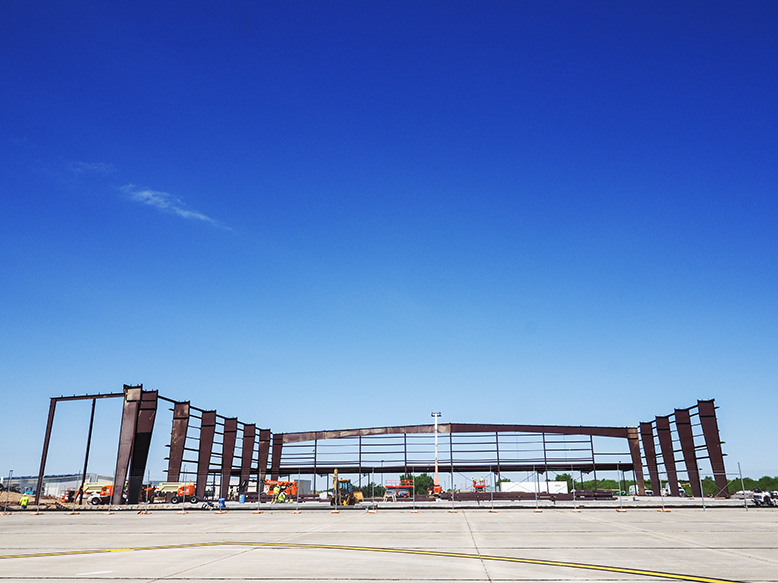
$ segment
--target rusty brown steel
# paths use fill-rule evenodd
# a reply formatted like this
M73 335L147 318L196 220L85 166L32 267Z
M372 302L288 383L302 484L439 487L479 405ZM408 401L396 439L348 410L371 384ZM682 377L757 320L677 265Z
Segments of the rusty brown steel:
M641 460L639 433L637 428L628 428L628 432L627 439L632 463L632 467L637 488L639 493L644 494L645 490L645 483Z
M689 409L675 409L675 423L681 445L681 448L688 477L693 496L702 496L700 484L700 476L698 466L690 413Z
M130 461L127 494L127 503L132 504L138 504L146 468L156 414L158 390L152 391L142 391L138 412L138 416L133 437L132 451Z
M673 496L679 496L677 471L676 467L669 416L656 416L656 423L657 432L659 440L661 452L670 491ZM658 486L661 488L661 481Z
M725 468L718 425L716 415L716 408L713 400L698 400L698 410L709 459L716 484L720 495L724 495L729 496L728 485Z
M203 411L201 418L200 435L197 468L197 475L195 491L197 497L201 499L205 497L205 493L210 467L210 461L215 433L216 419L216 411Z
M653 427L652 423L647 422L643 422L639 425L643 449L649 474L649 478L652 488L657 489L661 488L661 483L659 479L656 451L654 437ZM640 496L645 494L645 488L639 491Z
M270 445L272 432L268 429L260 429L259 440L258 476L258 491L261 491L265 481L268 463Z
M84 462L80 487L78 491L79 494L78 499L78 504L82 504L83 500L83 491L87 473L89 454L90 454L91 442L93 430L96 402L96 399L92 399L91 408L90 419L86 445Z
M176 402L174 405L171 433L167 476L167 480L171 482L178 482L180 477L189 423L190 409L190 404L187 400L186 402Z
M237 434L237 418L227 418L224 423L224 431L222 439L221 470L220 491L220 497L227 498L230 487L230 480L232 472L234 452Z
M57 398L51 398L42 452L40 466L36 488L35 501L36 507L40 502L40 497L45 469L53 424L57 402Z
M124 400L117 456L117 460L111 504L118 505L122 503L123 492L129 466L132 451L142 392L142 385L136 386L124 385Z
M285 434L273 434L272 439L271 475L271 480L278 480L280 475L281 463L281 457L283 448Z
M627 438L628 427L569 426L492 424L448 423L438 425L440 433L481 433L494 432L541 433ZM396 426L333 430L276 434L281 436L284 444L327 439L336 439L361 436L396 434L419 434L434 433L434 424Z
M253 458L256 435L256 426L253 424L244 424L243 431L241 449L241 459L240 480L241 488L245 489L250 479L251 467Z

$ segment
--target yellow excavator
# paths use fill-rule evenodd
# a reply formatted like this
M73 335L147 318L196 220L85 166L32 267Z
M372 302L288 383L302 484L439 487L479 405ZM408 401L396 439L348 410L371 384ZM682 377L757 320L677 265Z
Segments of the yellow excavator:
M338 506L348 506L355 505L363 501L363 496L362 492L354 489L350 479L345 479L339 478L337 468L334 472L334 482L333 480L334 492L331 501L331 505Z

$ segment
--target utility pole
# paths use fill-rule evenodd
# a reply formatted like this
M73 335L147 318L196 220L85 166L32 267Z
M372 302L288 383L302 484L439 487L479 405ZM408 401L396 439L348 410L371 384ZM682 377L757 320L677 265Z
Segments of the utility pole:
M434 419L434 444L435 450L434 473L434 483L433 494L439 494L443 491L440 487L439 478L438 455L438 419L441 415L441 412L436 412L432 411L431 415Z

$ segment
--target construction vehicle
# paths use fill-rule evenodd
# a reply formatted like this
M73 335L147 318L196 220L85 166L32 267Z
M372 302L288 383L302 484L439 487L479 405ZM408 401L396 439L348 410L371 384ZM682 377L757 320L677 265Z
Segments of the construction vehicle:
M755 506L774 506L778 505L778 491L763 491L759 488L754 488L753 493L753 501Z
M414 488L414 480L411 478L402 478L398 481L386 481L385 486L387 497L391 497L392 499L401 498L409 498L413 496Z
M114 485L110 483L102 485L98 492L95 492L90 495L88 499L89 504L93 505L110 504L112 496L114 492Z
M190 482L162 482L157 487L157 495L162 495L173 494L170 500L171 503L176 504L187 501L193 504L199 501L195 493L195 484Z
M86 482L79 489L72 488L64 490L60 493L59 501L63 503L70 503L77 502L82 493L88 497L92 494L100 491L102 487L110 483L105 482Z
M363 495L361 491L355 490L350 479L343 479L338 477L338 469L334 470L333 491L333 496L331 500L331 505L338 506L351 506L363 502Z
M279 489L279 494L283 492L287 500L291 501L291 499L296 498L298 494L298 484L294 481L272 480L265 480L263 492L268 495L273 496L276 485Z
M473 478L472 480L473 486L473 490L475 493L484 492L486 491L486 482L484 478Z

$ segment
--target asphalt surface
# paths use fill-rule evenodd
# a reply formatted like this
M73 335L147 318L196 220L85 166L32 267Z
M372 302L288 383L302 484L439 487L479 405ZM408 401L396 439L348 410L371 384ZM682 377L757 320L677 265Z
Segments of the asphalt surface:
M274 508L266 504L261 514L246 507L232 507L223 513L196 509L186 512L153 508L147 515L135 510L86 510L74 515L63 512L15 512L0 517L0 581L221 581L476 582L487 581L590 582L690 581L714 583L725 581L778 582L778 509L745 509L741 506L699 508L678 506L664 512L657 508L632 508L620 513L616 507L593 507L508 508L492 511L487 507L424 507L415 512L409 507L350 508L334 514L327 507Z

